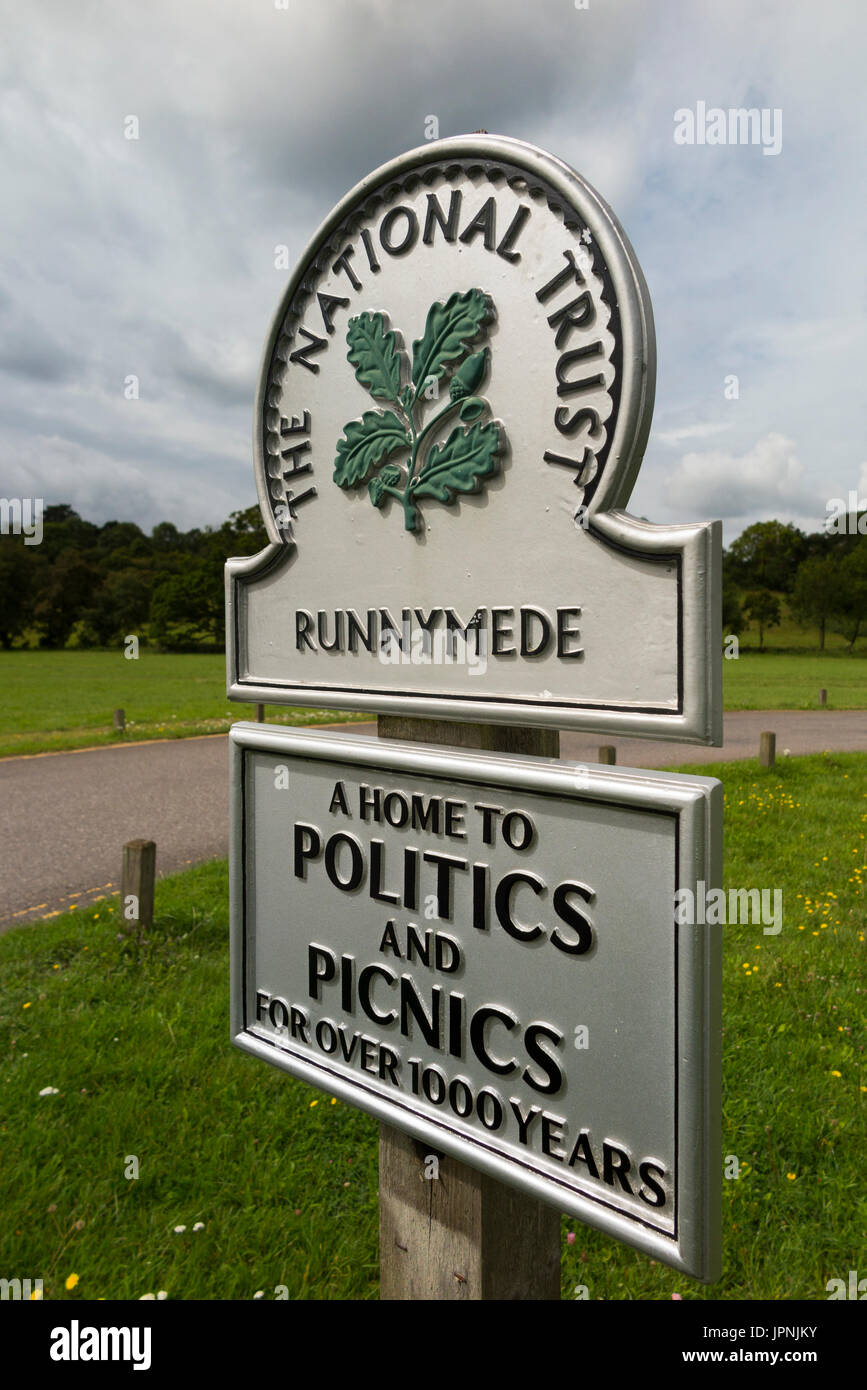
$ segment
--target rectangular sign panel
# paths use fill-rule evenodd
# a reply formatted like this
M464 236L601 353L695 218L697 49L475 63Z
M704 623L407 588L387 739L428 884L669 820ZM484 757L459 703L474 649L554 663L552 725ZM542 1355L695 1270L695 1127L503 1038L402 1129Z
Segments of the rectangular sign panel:
M237 1046L698 1279L718 1278L720 1239L720 928L679 923L676 902L720 882L722 789L714 779L449 750L355 736L239 724L231 730L232 1037Z

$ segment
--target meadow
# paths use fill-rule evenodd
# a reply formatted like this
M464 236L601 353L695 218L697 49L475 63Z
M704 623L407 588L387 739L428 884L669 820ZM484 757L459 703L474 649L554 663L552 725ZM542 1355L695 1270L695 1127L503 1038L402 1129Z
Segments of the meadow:
M141 648L138 659L126 659L122 651L88 650L36 651L21 649L0 653L0 690L3 694L0 721L0 756L37 753L109 744L225 732L236 721L255 718L256 705L231 702L226 699L226 660L223 654L173 654ZM351 713L269 706L268 721L301 724L353 720ZM113 711L121 707L126 713L126 733L113 730Z
M118 910L110 900L39 926L16 929L0 938L0 1049L4 1074L0 1097L0 1270L43 1280L46 1299L135 1299L164 1292L170 1299L247 1299L284 1293L291 1299L375 1299L378 1295L377 1204L377 1125L372 1118L233 1049L228 1038L227 865L213 862L157 883L156 924L144 943L119 932ZM722 779L726 793L725 885L782 888L785 918L779 936L747 924L724 928L723 1185L723 1278L706 1287L572 1220L562 1220L562 1297L570 1300L583 1285L590 1299L823 1300L827 1282L863 1265L866 1068L864 1048L867 840L867 754L791 758L768 773L754 761L693 769Z
M255 706L227 701L225 691L225 658L220 654L165 654L143 647L137 660L125 660L122 651L85 650L35 651L20 649L0 653L0 690L3 694L0 721L0 757L118 743L225 732L234 721L255 718ZM826 688L828 709L867 709L867 663L862 656L846 654L838 645L825 653L769 650L760 653L742 645L738 659L723 661L724 709L819 709L819 690ZM267 707L268 722L303 724L351 720L365 717L350 713L272 705ZM115 732L112 721L115 708L126 710L126 732Z

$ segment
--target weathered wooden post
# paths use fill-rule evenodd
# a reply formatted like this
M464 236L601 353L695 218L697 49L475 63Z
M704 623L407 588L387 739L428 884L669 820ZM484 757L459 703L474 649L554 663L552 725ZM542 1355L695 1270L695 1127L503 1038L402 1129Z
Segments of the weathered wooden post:
M649 294L625 233L598 194L561 162L519 141L481 134L433 142L372 173L331 212L289 282L267 340L256 403L255 468L268 549L226 564L229 698L362 711L379 716L378 737L239 723L231 731L232 1038L237 1046L368 1111L379 1120L382 1297L557 1298L559 1213L565 1212L703 1280L718 1278L720 1237L720 938L696 900L721 874L721 785L713 780L619 768L589 765L560 761L558 730L721 744L721 524L648 525L624 512L650 429L656 357Z
M127 931L145 932L152 927L154 908L155 866L156 845L154 841L138 839L126 843L123 847L120 900L122 917Z
M380 1244L381 1298L385 1300L558 1300L560 1296L560 1216L556 1209L513 1189L454 1158L429 1153L431 1147L411 1138L386 1122L380 1122ZM380 715L377 730L380 738L413 739L426 743L554 758L559 757L559 734L556 730L463 724ZM427 1160L436 1159L433 1177Z
M121 708L114 710L113 717L113 726L115 731L125 732L125 710Z
M763 731L760 735L760 767L768 769L773 769L775 765L775 732L769 731Z
M823 687L819 692L819 706L822 708L826 707L827 701L827 690Z
M616 765L616 746L612 745L601 745L598 750L598 762L603 765Z

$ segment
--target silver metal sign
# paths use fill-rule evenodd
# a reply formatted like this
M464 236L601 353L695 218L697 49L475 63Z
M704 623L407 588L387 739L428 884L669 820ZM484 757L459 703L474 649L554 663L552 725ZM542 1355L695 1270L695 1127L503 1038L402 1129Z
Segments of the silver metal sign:
M478 135L431 142L372 173L337 205L302 256L278 307L266 344L256 402L254 440L257 487L270 543L259 555L227 562L228 692L235 700L293 703L457 719L524 723L715 744L721 743L720 523L658 526L625 513L650 428L655 381L655 346L650 299L636 257L613 213L589 185L562 162L518 140Z
M521 757L504 758L354 736L237 723L231 731L232 1037L238 1046L587 1223L701 1280L718 1278L720 1261L720 930L706 925L681 925L674 898L720 882L722 786L712 779Z

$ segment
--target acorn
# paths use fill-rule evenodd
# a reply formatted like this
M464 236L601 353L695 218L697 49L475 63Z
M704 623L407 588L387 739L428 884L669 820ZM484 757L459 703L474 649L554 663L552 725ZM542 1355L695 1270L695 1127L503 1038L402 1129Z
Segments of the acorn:
M481 381L486 368L487 348L483 349L469 357L453 375L450 386L450 396L453 401L458 401L472 394Z

